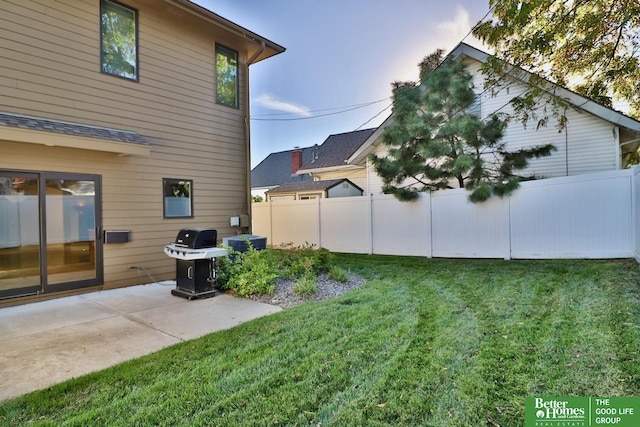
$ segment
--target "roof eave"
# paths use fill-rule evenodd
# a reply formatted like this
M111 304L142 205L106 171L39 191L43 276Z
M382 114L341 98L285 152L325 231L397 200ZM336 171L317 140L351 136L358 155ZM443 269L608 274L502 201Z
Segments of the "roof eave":
M141 144L110 140L99 138L62 134L39 130L25 129L6 126L0 126L0 140L43 145L51 147L60 147L116 153L122 156L133 155L147 156L150 155L151 148L150 144Z
M571 90L547 80L544 80L547 86L544 90L548 93L553 94L567 100L574 108L580 109L588 112L606 121L629 129L636 132L640 132L640 122L622 113L598 103ZM456 59L462 56L466 56L470 58L484 63L490 55L489 54L464 43L460 43L448 56ZM515 79L528 86L527 78L535 75L517 66L520 76L512 75L510 77ZM520 77L525 76L526 78Z
M188 0L164 0L169 3L207 21L216 26L243 38L254 42L261 46L264 43L265 48L257 57L252 60L252 64L284 52L286 48L239 25L207 9Z
M325 172L330 172L343 170L347 170L362 169L364 166L345 163L344 165L340 165L323 167L316 168L300 169L295 173L299 175L310 173L309 174Z
M366 159L369 154L377 144L377 142L381 137L386 127L393 123L393 114L391 114L358 148L347 160L347 163L351 165L360 165L360 167L364 167L362 165L366 160Z

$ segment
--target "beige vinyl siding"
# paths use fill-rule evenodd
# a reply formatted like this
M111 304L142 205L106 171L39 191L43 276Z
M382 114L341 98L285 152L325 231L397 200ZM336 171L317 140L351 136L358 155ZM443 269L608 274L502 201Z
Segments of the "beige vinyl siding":
M103 228L108 229L128 229L132 231L130 243L104 245L105 288L148 282L148 277L139 275L128 266L143 266L158 280L175 277L175 261L163 255L163 246L174 240L179 228L199 226L217 228L219 239L236 233L229 225L229 217L248 212L246 204L246 180L247 156L244 145L246 105L246 52L241 50L233 40L214 34L211 27L193 18L189 21L191 15L164 2L140 1L121 1L125 5L138 10L139 83L100 73L99 0L70 0L52 1L4 0L0 4L3 25L0 29L0 60L2 72L0 78L0 111L134 131L142 135L152 145L150 157L120 156L110 153L1 141L0 169L8 169L98 174L102 176ZM215 101L215 42L239 51L240 110L219 105ZM194 219L163 219L162 177L193 179Z

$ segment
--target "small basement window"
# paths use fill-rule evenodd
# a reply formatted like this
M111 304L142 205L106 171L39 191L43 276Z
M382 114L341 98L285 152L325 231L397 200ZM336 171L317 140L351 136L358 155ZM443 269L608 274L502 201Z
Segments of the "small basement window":
M101 72L132 80L138 81L138 47L137 40L138 34L137 11L114 1L102 0L100 12L101 46Z
M163 200L164 218L193 218L193 202L192 195L193 181L188 179L183 179L163 178Z
M239 108L238 93L238 56L237 52L220 45L216 45L216 103L235 108Z

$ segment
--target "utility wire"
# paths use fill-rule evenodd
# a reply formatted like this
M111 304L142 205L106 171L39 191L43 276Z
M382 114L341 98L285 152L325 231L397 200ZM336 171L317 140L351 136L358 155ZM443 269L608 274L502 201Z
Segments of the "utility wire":
M334 115L341 114L363 108L374 104L378 102L386 101L388 99L383 99L385 100L376 101L369 103L348 108L343 110L330 113L320 114L312 116L305 117L283 118L267 118L249 117L250 120L259 121L293 121L306 120Z
M344 111L351 111L350 109L355 108L361 108L378 103L380 103L388 100L388 97L375 101L367 102L365 103L345 106L328 108L315 110L306 111L306 113L312 113L328 111L336 110L341 109L349 109ZM267 117L287 115L300 114L299 112L285 112L283 113L277 113L254 115L250 116L250 119L257 119L261 117Z

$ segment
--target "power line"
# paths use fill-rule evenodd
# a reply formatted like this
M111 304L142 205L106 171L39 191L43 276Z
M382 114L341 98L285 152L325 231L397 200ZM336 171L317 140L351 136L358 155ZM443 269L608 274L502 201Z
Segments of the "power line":
M382 102L387 101L389 97L378 100L359 104L344 106L327 108L323 109L305 111L305 113L312 113L328 111L336 110L341 109L348 109L346 111L350 111L353 109L362 108L371 105ZM300 114L300 112L286 112L282 113L275 113L267 114L253 115L249 118L253 119L257 119L263 117L281 116L284 115Z
M380 111L375 115L365 122L356 128L355 131L357 131L359 130L370 122L376 118L385 111L390 108L393 104L390 104Z

